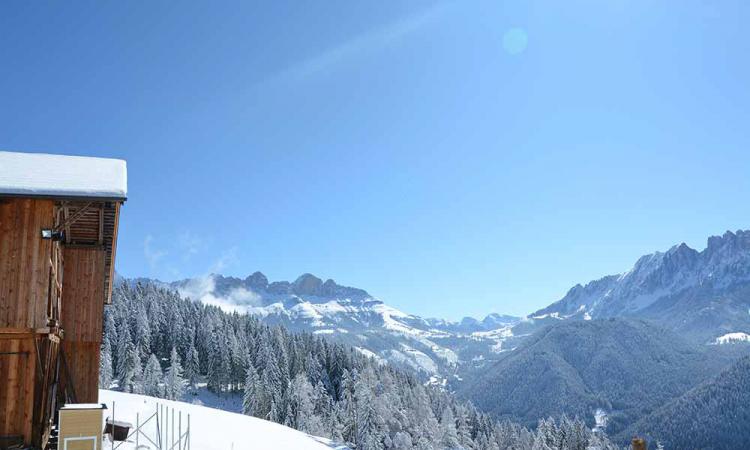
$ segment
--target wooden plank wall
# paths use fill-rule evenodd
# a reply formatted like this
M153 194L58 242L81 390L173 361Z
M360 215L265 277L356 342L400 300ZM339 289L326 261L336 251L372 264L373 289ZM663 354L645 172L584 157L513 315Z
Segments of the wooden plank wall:
M36 352L33 339L26 338L20 339L9 339L0 338L0 352L7 353L23 352L23 354L10 354L0 355L0 407L0 436L19 435L23 437L23 441L28 443L31 439L36 371Z
M41 228L52 228L54 205L53 200L23 199L0 200L0 327L37 328L46 326L47 319L46 314L49 284L49 264L52 248L52 241L40 239Z
M0 199L0 328L17 330L22 329L32 330L47 326L47 307L49 284L49 262L53 245L51 241L41 239L41 229L53 227L54 202L50 200L32 199ZM0 333L0 436L23 435L23 442L29 443L31 439L37 374L36 369L37 354L33 333L23 337Z
M105 251L100 248L87 248L65 247L63 253L64 264L63 287L63 296L61 310L61 326L64 331L62 346L67 364L69 378L64 379L61 383L71 383L76 394L76 401L84 403L96 403L98 399L98 386L100 347L102 338L105 267Z

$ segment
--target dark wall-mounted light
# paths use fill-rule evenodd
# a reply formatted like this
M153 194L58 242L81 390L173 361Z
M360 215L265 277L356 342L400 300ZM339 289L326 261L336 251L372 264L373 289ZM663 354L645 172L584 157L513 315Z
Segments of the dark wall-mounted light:
M44 239L52 240L57 241L61 241L64 239L64 235L62 231L57 231L50 229L42 229L41 232L41 238Z

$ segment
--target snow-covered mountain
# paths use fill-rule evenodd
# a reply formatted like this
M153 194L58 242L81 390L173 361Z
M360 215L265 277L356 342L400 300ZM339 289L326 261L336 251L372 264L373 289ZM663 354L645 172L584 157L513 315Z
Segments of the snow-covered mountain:
M328 336L354 346L366 355L397 365L407 366L422 372L437 383L450 377L460 377L461 363L482 364L493 359L507 347L507 341L513 337L510 328L521 319L512 316L491 314L481 320L466 318L457 322L411 315L390 306L361 289L339 285L331 279L324 281L312 274L303 274L293 282L282 281L270 282L261 272L256 272L243 279L218 275L183 280L167 284L183 296L221 307L225 310L253 314L267 323L282 325L294 331L305 331Z
M663 252L657 252L641 257L630 270L622 274L607 276L584 285L577 284L560 300L528 316L534 321L544 323L567 319L592 319L614 317L640 317L654 320L686 335L708 343L728 333L750 332L750 231L739 231L735 233L728 231L722 236L709 237L705 250L697 251L683 243Z
M417 369L437 382L459 379L469 370L485 366L538 329L565 320L586 320L615 317L635 317L649 319L703 343L712 343L722 336L750 332L750 231L737 231L709 238L707 247L701 251L693 250L683 243L668 250L641 257L629 271L572 287L562 299L524 318L492 314L481 320L467 317L458 322L416 316L393 308L362 289L340 285L330 279L325 281L311 274L303 274L293 282L283 281L270 282L262 273L256 272L243 279L213 275L162 284L178 291L181 295L229 310L256 315L267 323L282 325L292 330L324 335L351 345L373 358Z

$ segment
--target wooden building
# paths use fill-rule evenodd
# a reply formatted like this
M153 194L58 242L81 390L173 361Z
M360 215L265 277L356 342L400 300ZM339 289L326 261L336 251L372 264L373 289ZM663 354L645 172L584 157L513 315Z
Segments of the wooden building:
M123 160L54 155L0 152L0 449L15 445L41 449L45 447L59 406L65 403L96 403L98 399L98 375L104 304L111 302L115 255L120 208L127 195L126 166Z

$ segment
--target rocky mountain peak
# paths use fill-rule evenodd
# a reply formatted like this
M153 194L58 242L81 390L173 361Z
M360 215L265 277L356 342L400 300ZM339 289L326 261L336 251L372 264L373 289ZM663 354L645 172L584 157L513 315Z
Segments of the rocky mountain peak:
M254 289L259 289L266 290L268 286L269 282L267 278L263 273L257 271L245 278L245 284Z
M720 249L729 249L750 251L750 230L737 230L737 232L727 231L721 236L712 236L708 238L707 251L716 251Z
M292 285L293 292L298 295L308 295L315 296L320 294L321 287L323 283L321 279L309 273L306 273L299 276Z

